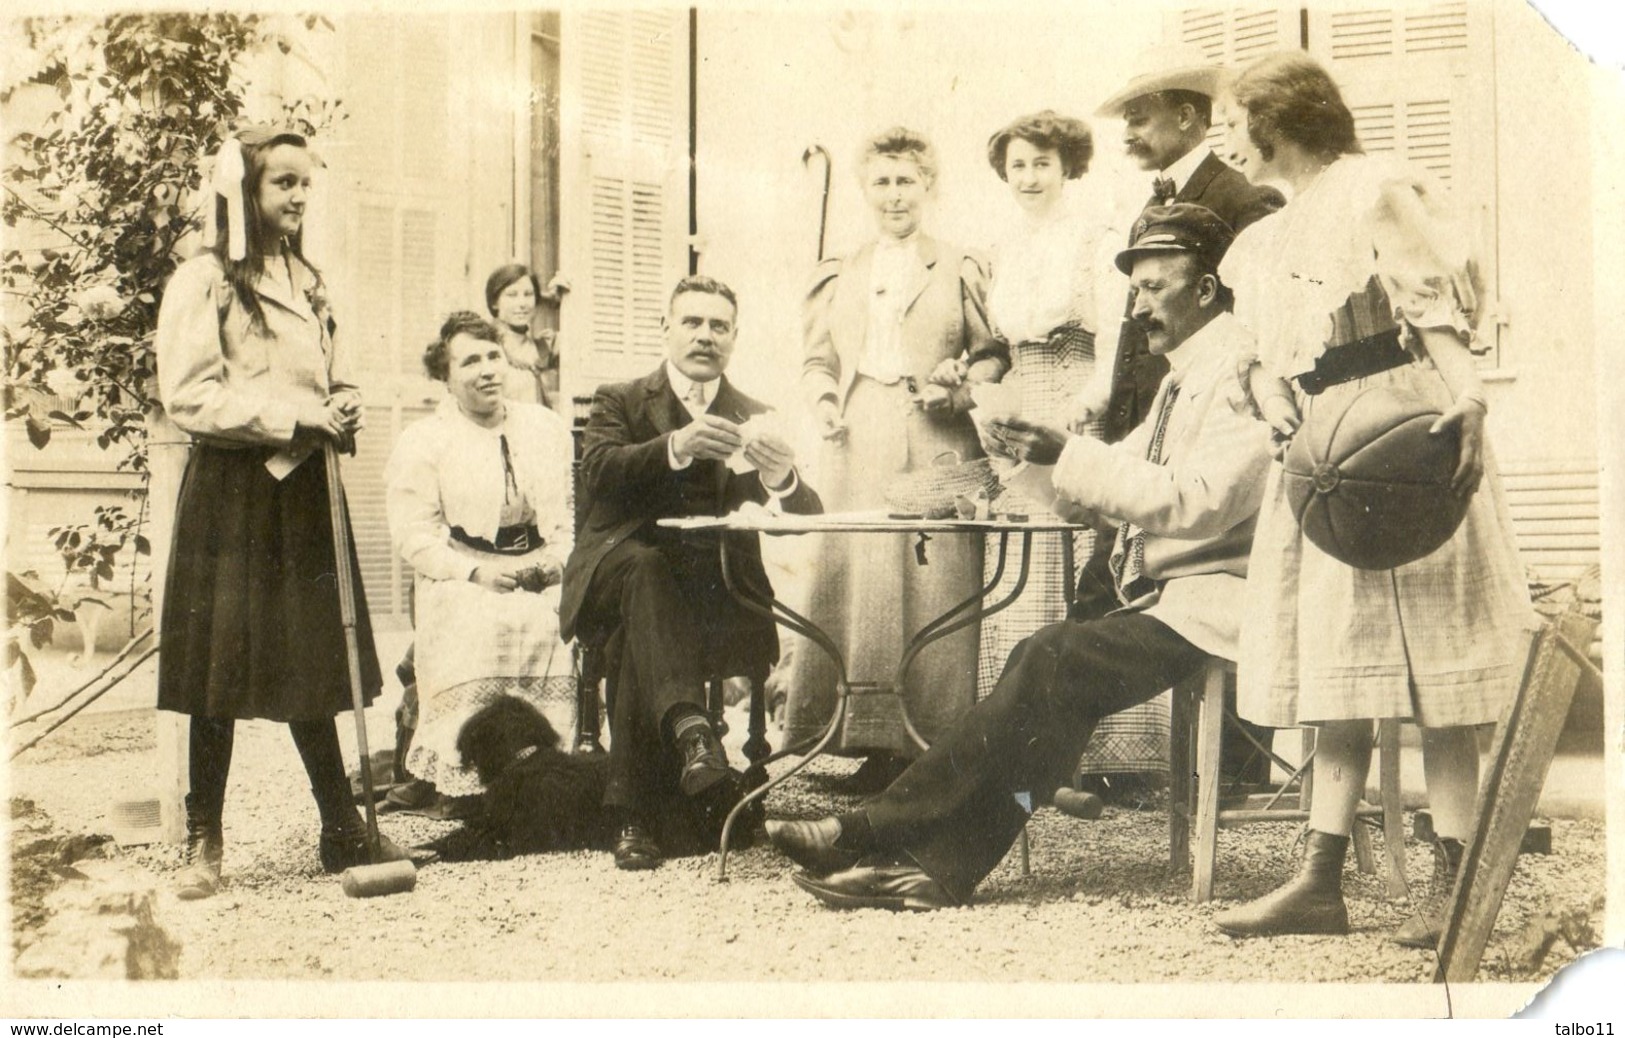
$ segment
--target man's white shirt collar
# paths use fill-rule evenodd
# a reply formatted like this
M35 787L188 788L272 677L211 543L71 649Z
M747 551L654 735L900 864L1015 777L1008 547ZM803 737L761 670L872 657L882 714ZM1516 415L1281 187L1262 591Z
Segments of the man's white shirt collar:
M666 360L666 371L673 391L684 406L695 417L704 412L714 401L721 378L707 382L698 383L681 372L671 361ZM690 398L694 386L699 386L703 395L703 404L696 408Z
M1164 177L1173 181L1176 194L1184 189L1197 169L1211 151L1206 145L1200 144L1158 173L1157 177Z

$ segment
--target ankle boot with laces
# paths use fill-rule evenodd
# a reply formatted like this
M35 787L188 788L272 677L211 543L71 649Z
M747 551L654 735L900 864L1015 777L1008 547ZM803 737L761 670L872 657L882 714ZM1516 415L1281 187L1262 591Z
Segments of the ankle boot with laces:
M1336 836L1312 829L1308 831L1302 868L1296 877L1270 894L1247 904L1217 915L1214 920L1219 929L1233 936L1284 934L1347 934L1348 918L1341 890L1341 875L1349 841L1349 836Z
M1414 948L1436 948L1443 929L1446 909L1460 870L1464 847L1461 841L1451 838L1435 839L1433 846L1434 868L1427 891L1415 911L1392 935L1392 940L1401 945Z
M177 880L176 893L181 900L197 900L213 896L219 889L221 882L221 864L223 856L223 835L219 811L206 811L198 807L193 797L189 795L186 799L187 811L187 835L185 865Z

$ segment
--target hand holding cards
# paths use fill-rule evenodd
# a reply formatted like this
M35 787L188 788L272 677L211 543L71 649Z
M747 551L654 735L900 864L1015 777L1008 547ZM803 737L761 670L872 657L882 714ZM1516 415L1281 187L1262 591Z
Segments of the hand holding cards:
M754 469L760 472L764 485L775 489L787 482L795 464L794 454L783 428L783 423L778 413L772 411L752 416L736 427L740 442L740 448L727 459L731 471L742 474Z
M970 413L973 422L977 428L983 450L991 456L1011 458L1015 457L1014 451L1001 435L998 424L1002 419L1015 416L1019 411L1021 394L1018 386L999 383L974 383L969 387L974 406Z
M672 448L680 459L727 460L742 448L743 442L738 425L726 418L714 414L704 413L699 415L691 422L672 433Z

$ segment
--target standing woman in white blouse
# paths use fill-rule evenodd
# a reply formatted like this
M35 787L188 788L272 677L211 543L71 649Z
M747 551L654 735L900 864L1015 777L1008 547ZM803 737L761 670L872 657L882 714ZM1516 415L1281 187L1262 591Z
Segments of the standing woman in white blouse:
M1116 322L1099 316L1115 317L1121 310L1122 285L1110 263L1120 237L1084 212L1069 195L1067 181L1081 181L1093 155L1092 135L1085 122L1047 110L1016 119L989 138L988 163L1008 185L1020 211L1016 223L995 249L989 309L995 332L1009 344L1011 368L1003 383L1019 390L1018 413L1023 419L1069 429L1078 435L1101 437L1104 423L1091 416L1103 413L1110 389ZM990 694L1014 646L1039 628L1065 618L1067 596L1097 546L1093 530L1072 533L1072 567L1058 538L1036 538L1025 592L1008 608L982 621L978 671L978 698ZM1108 718L1099 725L1083 756L1084 771L1114 774L1165 769L1166 708L1155 700ZM1011 546L998 598L1013 588L1021 564L1020 545ZM1043 503L1021 501L1012 490L1000 503L1001 511L1030 512L1045 508ZM997 466L1007 469L1013 462L991 438L986 444ZM996 541L991 541L984 566L987 580L994 575Z
M988 310L995 333L1009 345L1011 368L1002 382L1020 393L1016 409L1021 418L1099 437L1098 422L1073 423L1074 400L1086 386L1094 386L1101 397L1110 387L1094 373L1111 367L1096 364L1097 299L1096 253L1104 234L1068 204L1066 185L1086 173L1094 149L1087 124L1047 110L1015 120L988 139L988 163L1007 184L1019 210L1015 223L995 248ZM978 699L991 691L1014 645L1042 626L1064 618L1066 586L1071 579L1061 538L1037 538L1026 591L1010 608L982 620L978 673ZM1013 587L1021 562L1021 546L1013 543L1009 550L1002 593ZM1092 550L1095 535L1089 531L1072 535L1074 556L1080 565ZM991 437L984 442L1002 475L1016 463ZM1045 504L1020 500L1009 490L999 510L1031 513ZM997 537L989 537L984 576L990 580L997 563Z
M161 625L158 707L190 715L187 862L176 891L181 899L209 898L221 885L223 804L238 718L287 722L322 818L318 860L329 873L368 862L367 831L353 802L334 719L351 701L323 447L351 450L362 416L359 392L339 374L325 282L302 251L302 233L313 164L304 136L286 131L247 128L221 146L213 175L216 206L207 232L213 248L181 265L165 287L155 339L161 400L170 419L194 439L180 491ZM382 686L360 577L353 586L363 699L371 701ZM390 841L381 838L381 859L405 857ZM351 538L351 572L359 575Z
M1447 542L1420 559L1389 569L1357 568L1323 551L1305 536L1284 484L1282 463L1271 466L1255 533L1241 615L1237 703L1242 717L1271 726L1306 725L1316 728L1313 795L1299 873L1271 894L1216 915L1215 924L1230 935L1347 933L1351 924L1342 889L1343 867L1371 758L1373 720L1399 718L1417 723L1434 840L1434 874L1392 939L1406 947L1436 948L1474 822L1480 780L1476 726L1496 722L1523 674L1525 637L1536 626L1503 492L1484 428L1488 406L1473 358L1480 291L1470 234L1436 182L1393 157L1363 154L1352 112L1328 71L1307 55L1293 51L1265 55L1244 69L1233 84L1227 140L1232 161L1252 182L1281 181L1293 188L1289 204L1239 235L1223 263L1223 279L1235 291L1237 320L1256 337L1256 356L1241 361L1251 395L1282 451L1315 412L1336 415L1361 393L1378 388L1425 402L1441 413L1430 433L1453 437L1459 456L1451 487L1465 503L1465 518Z
M818 470L820 493L829 511L886 509L886 487L903 475L921 472L947 451L966 461L983 456L969 410L968 385L951 390L927 381L941 362L963 357L970 380L998 381L1008 365L1005 350L986 324L984 271L964 250L926 235L921 228L927 202L933 195L937 170L934 148L918 133L898 126L867 141L860 163L860 182L875 221L878 238L850 256L820 264L806 308L802 384L825 437ZM982 545L972 537L939 537L928 548L929 565L916 564L914 538L906 535L821 538L806 612L844 648L852 681L891 683L907 637L976 591L981 581ZM973 701L977 639L975 624L930 645L912 664L903 696L913 727L930 742ZM887 697L860 695L849 700L847 719L829 750L869 758L853 789L882 789L919 750ZM829 723L836 702L835 669L820 649L804 644L789 667L786 737L791 746L816 738Z

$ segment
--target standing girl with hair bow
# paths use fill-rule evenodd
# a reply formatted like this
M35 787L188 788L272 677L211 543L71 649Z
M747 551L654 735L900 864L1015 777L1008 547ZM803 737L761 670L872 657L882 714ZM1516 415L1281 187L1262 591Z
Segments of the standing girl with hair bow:
M330 442L348 451L361 427L361 400L355 387L335 374L333 332L323 279L302 253L302 230L314 159L298 133L255 128L223 143L214 170L215 207L205 232L209 251L182 264L165 289L155 341L161 399L169 417L194 440L180 492L161 626L158 707L190 715L187 865L176 890L183 899L207 898L220 887L223 804L236 720L256 718L288 723L320 812L319 862L328 873L368 862L367 830L352 800L333 717L351 706L323 446ZM382 684L359 577L354 586L364 698L374 698ZM382 838L379 861L404 858L401 850Z

